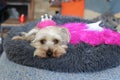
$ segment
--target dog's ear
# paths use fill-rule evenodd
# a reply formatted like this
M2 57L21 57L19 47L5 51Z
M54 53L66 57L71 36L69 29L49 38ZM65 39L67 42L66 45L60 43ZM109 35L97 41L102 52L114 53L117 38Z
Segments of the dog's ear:
M36 48L40 48L39 42L37 41L32 41L30 45Z
M70 34L67 28L62 27L60 30L60 35L61 35L64 42L67 43L70 41Z

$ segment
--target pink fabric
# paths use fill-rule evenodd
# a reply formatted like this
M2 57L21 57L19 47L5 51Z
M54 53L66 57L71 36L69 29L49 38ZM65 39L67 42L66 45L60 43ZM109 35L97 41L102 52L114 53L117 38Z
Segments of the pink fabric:
M38 29L39 29L49 26L56 26L56 22L55 22L52 20L44 20L46 21L38 22L37 25Z
M120 45L120 34L117 32L113 31L109 29L103 29L103 31L99 31L85 30L86 28L87 30L87 27L85 23L68 23L64 25L67 29L68 28L69 31L71 35L71 38L70 43L75 44L77 44L81 42L84 42L94 46L102 44L111 44L112 45L117 44L115 45Z
M77 23L73 22L75 23L67 23L63 25L65 27L69 30L71 37L70 43L75 44L75 45L81 42L84 42L89 44L93 46L99 45L102 44L119 45L120 47L120 34L117 32L113 31L109 29L105 29L104 27L103 31L95 31L91 30L87 30L86 31L87 27L86 23ZM46 23L45 26L42 27L42 28L46 26ZM54 23L53 25L55 25Z

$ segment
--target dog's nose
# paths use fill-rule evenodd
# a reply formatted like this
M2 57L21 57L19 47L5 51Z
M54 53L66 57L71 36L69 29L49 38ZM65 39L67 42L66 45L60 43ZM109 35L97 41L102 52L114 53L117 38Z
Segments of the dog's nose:
M48 57L51 57L52 55L53 54L51 50L48 50L46 53Z

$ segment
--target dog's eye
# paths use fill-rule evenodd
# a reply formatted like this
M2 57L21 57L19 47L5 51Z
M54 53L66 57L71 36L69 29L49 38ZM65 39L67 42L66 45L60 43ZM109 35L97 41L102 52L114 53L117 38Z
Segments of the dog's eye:
M45 44L46 40L44 39L40 40L41 45L42 44Z
M60 43L59 42L59 40L57 39L55 39L53 40L54 44Z

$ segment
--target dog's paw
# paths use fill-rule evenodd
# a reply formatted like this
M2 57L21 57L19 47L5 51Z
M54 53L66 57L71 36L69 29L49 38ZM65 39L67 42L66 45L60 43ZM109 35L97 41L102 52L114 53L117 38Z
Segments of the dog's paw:
M28 34L25 32L20 32L20 36L26 36Z
M35 57L36 56L42 58L47 58L47 57L44 51L40 50L36 49L38 50L35 50L33 56Z
M22 40L24 38L20 36L15 36L11 38L13 39L11 40Z
M50 20L52 20L52 15L45 14L41 16L41 21Z
M53 57L58 58L65 54L66 54L66 52L67 46L61 46L56 48L55 47Z

